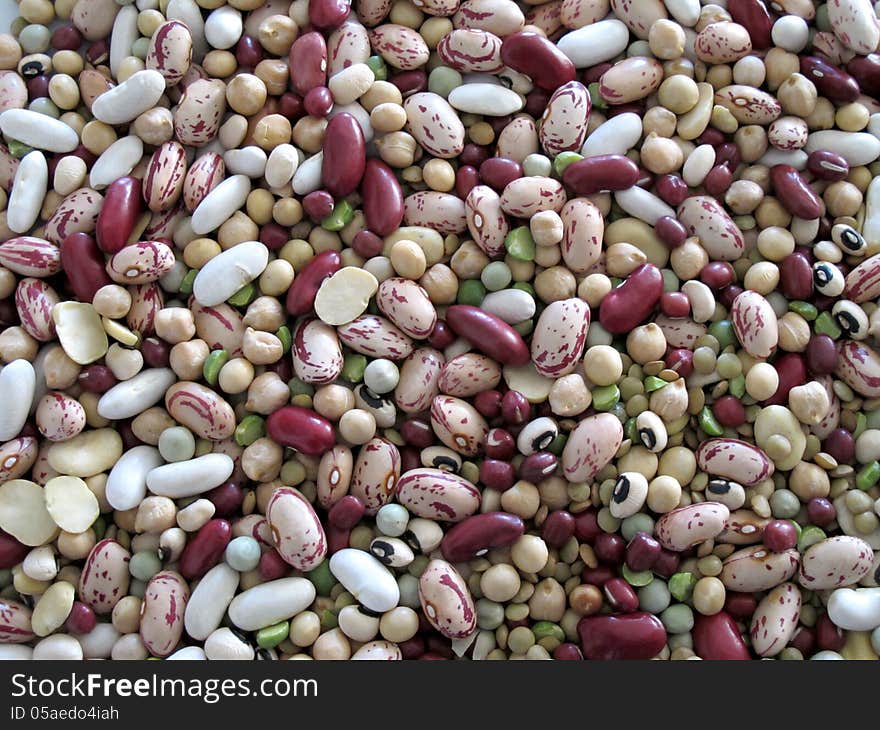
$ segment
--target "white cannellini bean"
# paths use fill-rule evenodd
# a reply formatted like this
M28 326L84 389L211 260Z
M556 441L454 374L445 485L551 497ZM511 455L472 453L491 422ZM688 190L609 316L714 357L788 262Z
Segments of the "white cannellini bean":
M870 183L865 195L865 217L862 229L862 234L869 245L880 242L880 177L874 177Z
M558 49L570 59L577 68L584 68L596 65L612 59L624 51L629 43L629 31L625 24L619 20L612 18L587 25L567 33L560 38L557 43Z
M641 117L631 112L625 112L609 119L589 134L582 147L581 154L586 157L609 154L624 154L637 144L641 137L643 128Z
M210 569L199 582L191 595L186 607L184 619L185 628L188 635L197 640L203 640L219 627L228 607L234 596L239 584L239 573L223 562Z
M322 181L323 152L319 152L301 162L292 177L292 188L294 193L303 196L320 188Z
M269 249L260 241L247 241L236 245L219 254L206 263L199 271L193 283L193 296L202 306L217 306L262 274L268 263Z
M126 510L136 508L144 498L147 490L146 483L147 474L164 463L158 449L148 445L139 445L124 453L113 467L108 477L105 489L105 496L108 503L116 510Z
M626 190L614 192L615 200L626 212L653 226L659 218L665 216L675 217L675 211L658 197L652 193L638 186L634 186Z
M98 120L111 125L121 125L132 121L144 112L154 107L165 91L165 79L159 72L151 69L145 69L135 73L122 83L97 97L92 105L92 114Z
M330 559L330 571L359 602L372 611L383 612L390 610L397 605L400 597L398 585L392 573L370 553L352 548L345 548L333 554Z
M503 116L515 113L524 107L525 101L519 94L501 85L482 83L472 83L456 87L449 93L448 102L452 107L462 112L494 116Z
M304 610L314 601L316 593L314 585L308 579L297 577L289 577L266 582L253 587L236 596L229 605L229 618L235 626L245 631L255 631L292 617Z
M193 213L191 223L193 232L200 235L205 234L219 227L244 205L251 188L251 183L247 175L233 175L216 186L199 204Z
M150 471L147 475L147 487L154 494L174 499L195 496L222 484L232 473L235 464L227 454L211 453L190 460L162 465Z
M195 646L189 646L182 648L165 658L166 661L175 660L197 660L195 661L208 659L203 648Z
M36 377L34 369L29 361L22 359L17 359L7 365L0 370L0 402L3 406L0 410L0 442L4 442L13 438L20 432L24 425L33 403L36 383Z
M34 150L26 155L21 161L15 176L12 189L7 208L7 224L11 230L17 233L27 233L35 223L39 215L48 186L48 166L43 153L38 150Z
M19 141L31 147L52 152L72 152L79 143L79 137L76 131L63 122L52 117L26 109L9 109L0 114L0 130L5 136Z
M234 174L243 174L250 178L257 178L262 177L265 171L267 163L267 157L266 152L257 146L252 145L239 149L234 149L226 151L223 156L228 171Z
M290 144L281 144L274 148L269 155L264 173L267 183L273 188L279 188L290 182L299 165L299 156L295 147Z
M120 65L124 58L132 55L131 50L134 43L140 36L137 23L139 13L134 5L124 5L118 12L114 21L110 40L109 61L112 77L117 78Z
M169 368L152 368L142 372L130 379L122 382L113 387L105 393L98 402L97 410L99 415L110 420L119 420L133 417L148 409L164 396L166 390L177 381L177 375Z
M223 5L210 13L205 21L204 31L206 40L213 48L223 50L229 49L236 44L242 35L243 27L242 15L240 11L228 5Z
M194 0L169 0L165 14L166 20L178 20L186 24L192 36L193 44L193 55L192 60L195 64L200 62L208 49L205 33L205 24L200 8Z
M104 188L117 179L128 175L143 157L143 141L135 135L129 135L114 142L100 155L93 165L89 177L91 187L98 189Z
M880 140L872 134L864 132L847 132L840 130L819 130L809 135L805 149L807 153L822 149L827 149L845 158L851 167L868 165L880 156Z
M837 588L831 595L827 604L828 616L836 626L846 630L859 631L871 631L880 625L880 588Z

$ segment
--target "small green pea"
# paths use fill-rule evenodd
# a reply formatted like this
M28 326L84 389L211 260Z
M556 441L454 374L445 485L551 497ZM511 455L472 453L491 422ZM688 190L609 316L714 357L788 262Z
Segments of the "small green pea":
M531 334L534 328L534 324L533 320L526 320L511 326L523 337L526 337Z
M29 110L55 118L59 118L61 113L59 108L55 104L49 97L40 97L33 100L28 106Z
M314 386L301 380L295 376L289 381L288 386L292 397L304 395L312 396L314 393Z
M619 402L620 396L620 391L616 384L594 388L592 393L593 397L593 408L597 411L603 412L611 410Z
M512 279L512 274L507 264L502 261L495 261L488 264L483 270L481 274L480 279L487 290L493 292L502 290L509 285Z
M866 492L877 483L880 478L880 461L874 460L861 468L856 477L856 487Z
M295 460L288 460L282 466L280 477L282 481L285 485L297 486L305 481L306 475L305 467L299 462Z
M329 568L329 560L325 560L311 571L303 575L314 584L318 596L329 596L332 589L336 582Z
M629 440L638 441L638 429L636 419L637 418L629 417L624 425L624 437Z
M508 253L513 259L521 261L533 261L536 253L536 246L528 226L520 226L510 231L505 238L504 245Z
M95 532L96 541L100 541L103 538L107 528L106 520L103 516L99 515L92 524L91 529Z
M159 437L158 448L163 459L167 462L179 462L191 459L195 452L196 444L194 435L188 428L177 426L164 429Z
M385 81L388 77L387 67L383 58L377 55L369 57L366 62L368 66L372 71L376 80L379 81Z
M746 391L745 386L745 378L742 374L730 379L728 385L729 393L734 396L741 399L745 394Z
M861 412L856 412L856 425L852 433L852 437L854 440L858 439L861 434L867 429L867 418L865 414Z
M151 38L141 37L134 41L131 48L131 55L144 61L148 55Z
M599 92L600 86L598 82L593 82L588 85L588 91L590 95L593 109L603 109L607 108L607 103Z
M622 569L623 578L633 587L643 587L649 584L653 581L654 577L651 570L637 571L631 570L625 563Z
M362 381L364 371L368 363L367 358L360 354L350 353L345 356L341 376L343 379L351 383L358 383Z
M778 519L791 519L795 517L800 510L801 504L799 499L792 491L785 489L778 489L770 496L769 501L772 515Z
M129 571L132 576L137 579L146 582L162 569L162 564L157 554L154 552L141 551L133 554L129 562Z
M656 578L648 584L639 588L637 592L639 600L639 607L643 610L656 615L661 613L670 605L671 595L665 581L659 578Z
M31 24L24 27L18 37L18 40L25 54L43 53L50 47L50 31L46 26L37 24Z
M463 77L458 71L446 66L439 66L432 70L428 78L428 90L444 98L448 97L452 90L463 84Z
M697 581L696 577L691 572L680 572L672 575L668 582L668 587L671 593L678 601L683 602L689 600Z
M797 545L798 551L802 553L809 547L826 539L826 533L819 527L812 525L803 526Z
M688 605L680 603L667 607L660 615L660 619L667 631L671 634L681 634L689 632L693 628L694 622L693 610Z
M331 231L340 231L349 223L353 220L355 211L352 205L346 200L340 200L334 207L331 213L321 221L321 227L326 230Z
M259 292L257 286L252 282L251 282L239 290L227 300L229 304L235 307L245 307L251 303L257 296Z
M237 444L242 447L249 446L259 439L265 436L265 427L263 418L256 414L249 414L242 419L236 427L234 433L234 437Z
M218 383L220 371L229 359L229 354L227 350L223 349L219 350L212 350L207 357L203 366L203 377L208 384L213 386Z
M480 280L474 279L462 281L459 286L457 297L458 304L465 304L473 306L479 306L486 294L486 288Z
M814 323L814 330L816 334L824 334L836 340L842 336L842 331L835 321L833 315L828 311L823 311L816 319Z
M198 273L198 269L190 269L181 281L178 289L178 293L186 295L192 294L194 281Z
M711 410L708 406L704 406L701 410L698 416L698 422L703 431L710 436L722 436L724 432L723 428L718 422Z
M561 456L568 439L568 435L560 431L550 444L548 445L546 450L557 456Z
M332 610L326 609L321 612L320 619L320 624L323 631L329 631L338 627L338 619L336 614Z
M552 170L552 161L547 157L538 153L531 153L522 161L523 173L526 176L550 177Z
M639 512L624 519L621 524L621 536L628 541L632 540L638 532L643 532L649 535L653 534L654 528L654 521L651 516L643 512Z
M565 634L563 629L557 624L547 621L537 621L531 628L535 638L539 641L545 638L552 638L561 642L565 641Z
M571 164L580 160L584 159L582 155L572 151L565 151L560 153L554 158L553 165L554 172L561 178L566 168Z
M713 322L708 329L708 334L713 336L718 341L721 351L727 347L737 343L732 321L726 319Z
M477 624L480 629L487 630L495 630L505 621L504 607L500 604L485 598L481 598L476 602L477 620Z
M534 298L536 296L536 292L530 283L526 282L517 282L513 284L511 288L523 291L527 293Z
M8 139L8 149L11 155L17 159L21 159L36 149L14 139Z

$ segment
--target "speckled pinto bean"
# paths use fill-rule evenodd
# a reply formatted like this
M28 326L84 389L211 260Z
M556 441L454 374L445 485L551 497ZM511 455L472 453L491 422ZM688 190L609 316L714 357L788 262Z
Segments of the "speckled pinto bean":
M397 482L396 501L405 507L412 513L422 518L453 522L459 522L471 516L479 509L481 498L478 488L462 477L443 470L430 468L417 468L406 472Z
M31 622L32 612L28 607L17 601L3 598L0 602L0 644L19 644L31 641L35 636Z
M605 329L612 333L618 334L629 332L646 319L661 297L663 290L663 279L660 270L652 264L642 264L635 269L622 284L607 294L602 300L599 313L600 322Z
M876 255L862 261L859 265L853 268L846 276L844 294L847 298L857 303L861 303L875 299L880 295L880 255Z
M713 538L722 532L730 514L729 509L719 502L701 502L673 510L662 515L655 525L654 535L664 548L680 553L692 546Z
M475 28L489 31L501 37L520 31L524 24L524 17L522 12L516 4L510 0L466 0L459 5L452 19L454 28Z
M848 48L856 53L864 55L876 51L880 37L880 28L877 23L872 4L867 0L830 0L827 7L828 19L837 38Z
M586 136L592 105L591 98L585 86L575 80L564 84L554 91L541 118L538 129L540 143L548 155L555 155L564 151L579 150Z
M561 210L566 201L566 195L563 185L559 182L550 178L534 176L517 178L506 185L501 195L500 201L501 209L509 215L522 218L529 218L539 212L550 210L557 212Z
M536 325L531 344L531 358L537 371L546 377L555 378L566 375L574 370L584 351L590 319L589 305L581 299L573 298L550 303L542 312Z
M465 398L492 389L500 382L502 374L501 367L493 360L487 356L475 353L465 353L450 360L443 365L437 383L438 388L442 393L460 398Z
M91 607L98 614L109 614L118 602L128 594L130 575L128 566L131 556L130 552L113 539L104 539L95 544L87 556L79 581L78 588L79 600Z
M798 582L806 589L816 591L848 586L856 583L871 571L874 558L873 550L864 540L853 536L834 536L826 539L809 547L802 556Z
M791 214L804 219L810 219L817 218L822 215L823 209L822 201L796 169L788 165L774 165L770 171L770 178L775 192L779 200Z
M22 276L40 278L51 276L59 272L62 268L61 253L58 247L41 238L30 236L19 236L8 240L0 245L0 265Z
M578 195L592 195L604 191L626 190L636 184L639 178L639 168L633 161L623 155L609 154L592 156L574 162L567 166L563 174L563 181L565 185Z
M157 212L167 210L177 203L182 194L187 171L187 163L186 152L183 146L175 142L167 142L157 148L151 157L143 182L143 199L150 211ZM110 187L105 197L110 197Z
M223 181L225 173L225 163L222 157L214 152L206 152L195 160L186 172L182 192L183 200L187 210L194 211L206 196L218 185ZM174 209L172 206L166 210Z
M193 51L193 37L187 25L179 20L168 20L157 27L151 38L145 61L147 68L157 71L164 77L166 86L173 87L182 80L190 67Z
M868 398L874 398L880 396L880 353L863 342L854 340L844 340L837 348L838 356L835 374L848 385L861 395Z
M730 314L736 336L748 353L757 358L768 358L778 344L779 336L777 321L775 314L770 304L763 296L753 291L744 291L735 298L731 306Z
M412 280L393 277L380 283L375 302L384 315L405 334L416 339L424 339L432 332L437 320L436 310L424 289Z
M347 324L337 327L337 334L342 343L351 349L362 354L394 360L402 360L409 356L413 350L412 340L393 324L383 317L372 315L364 315Z
M175 258L174 253L166 244L156 241L141 241L125 247L111 257L107 264L107 271L112 280L120 284L146 284L156 281L166 274L174 266Z
M439 392L439 381L444 365L445 359L442 353L432 348L419 348L413 352L405 359L400 369L400 379L394 393L394 399L398 408L407 414L415 414L427 410L430 406L433 399Z
M623 440L623 428L619 420L611 414L601 413L583 418L571 432L564 448L561 459L564 472L569 481L577 482L590 480L610 463Z
M530 77L539 88L552 92L563 85L575 79L575 65L547 38L534 32L522 31L505 36L501 49L501 58L505 65Z
M407 97L403 104L407 117L407 126L411 134L424 149L434 156L447 159L458 156L464 150L464 127L456 112L443 97L431 92L420 92Z
M141 612L139 632L145 646L153 656L164 657L172 653L183 634L185 609L190 593L189 587L183 577L177 572L167 570L158 573L149 580L145 589Z
M372 232L379 236L389 235L399 227L404 217L404 200L401 187L391 168L380 160L371 157L366 163L360 189L363 200L362 206L367 226Z
M504 249L504 241L509 231L509 223L502 209L500 196L491 187L484 185L477 185L470 190L465 201L465 211L467 227L469 232L481 250L489 256L495 256Z
M184 93L173 114L175 137L183 144L197 147L208 143L216 137L226 108L226 88L224 83L218 80L200 79L186 86Z
M417 31L399 24L389 23L377 27L369 31L370 42L373 49L390 65L397 69L405 71L417 69L425 65L429 57L429 50L423 38Z
M750 636L753 648L758 655L765 657L778 655L789 642L798 626L802 599L800 590L792 583L785 583L771 590L758 606L753 615L750 630Z
M81 232L92 233L95 229L97 219L103 203L103 195L90 188L80 188L64 198L46 223L45 230L45 238L58 246L70 233Z
M474 72L497 73L503 68L504 64L501 59L500 53L502 44L501 38L485 30L467 28L454 30L443 37L437 45L437 52L446 65L462 72Z
M508 365L526 365L530 360L530 354L527 346L517 331L497 317L471 305L453 305L446 310L446 322L454 332L478 349L498 362Z
M236 421L232 407L214 391L196 382L180 381L165 392L165 406L169 414L179 423L185 426L202 438L219 441L230 437L235 429Z
M39 448L37 438L26 436L13 439L0 445L0 483L19 478L29 471L36 461ZM7 561L2 557L6 545L0 535L0 566L4 566ZM12 565L18 564L19 560L14 560ZM17 551L13 550L11 555L15 556Z
M720 88L715 94L715 103L727 109L740 124L748 124L767 125L780 116L782 108L777 99L768 93L747 85L736 84Z
M267 432L272 439L281 445L290 447L308 455L319 456L334 447L335 435L332 425L325 419L310 409L297 406L286 406L273 412L266 421Z
M473 456L479 453L483 446L483 441L489 429L484 417L467 401L447 395L437 395L431 403L431 425L438 438L451 449L466 456Z
M648 612L635 612L635 613L600 616L586 616L578 622L577 629L584 658L592 660L642 660L651 659L661 652L666 642L666 631L660 619Z
M725 210L715 199L707 196L692 196L682 202L677 211L677 217L691 235L698 236L701 244L713 260L732 261L739 259L745 249L745 244L742 232Z
M762 449L745 441L734 439L719 438L703 441L698 448L696 454L698 467L707 473L726 478L746 486L753 485L772 476L775 469L774 464Z
M54 289L41 279L29 278L20 279L15 291L15 307L21 325L30 336L37 340L45 342L51 341L55 336L55 324L51 315L52 309L61 300Z
M401 472L401 459L399 449L388 440L375 437L362 446L355 464L349 488L350 494L362 502L368 515L374 515L393 498Z
M406 197L404 204L404 221L406 225L427 227L436 230L445 235L464 232L467 227L467 217L465 203L456 195L434 191L420 191Z
M228 304L222 304L215 307L207 307L200 305L192 298L189 309L193 312L196 329L196 335L207 343L210 349L219 349L226 350L231 358L241 355L245 327L242 316Z
M434 559L430 561L419 579L419 599L422 610L430 623L435 629L448 638L457 639L465 638L475 632L477 621L477 613L472 596L467 584L455 567L443 560Z
M293 332L293 343L291 349L294 372L303 382L314 384L324 384L334 382L341 372L343 365L343 353L334 328L314 317L307 317L299 321Z
M353 456L350 448L343 445L336 445L321 457L318 467L318 473L316 483L318 500L322 507L328 509L345 496L348 492L353 471Z
M318 566L324 559L327 553L327 545L325 533L320 520L308 500L296 488L282 487L274 491L266 509L266 516L271 532L274 545L284 561L298 570L309 572Z
M585 198L575 198L567 202L559 213L563 224L563 236L560 245L562 257L567 267L575 274L586 274L601 258L605 225L603 216L594 203Z
M663 67L658 61L652 58L641 56L634 56L618 62L604 73L599 80L599 93L604 101L609 104L620 105L640 100L652 94L660 85L663 80Z
M722 573L718 576L728 590L749 593L769 590L791 579L798 571L800 556L796 549L789 549L779 552L774 552L761 545L756 545L735 552L723 561Z

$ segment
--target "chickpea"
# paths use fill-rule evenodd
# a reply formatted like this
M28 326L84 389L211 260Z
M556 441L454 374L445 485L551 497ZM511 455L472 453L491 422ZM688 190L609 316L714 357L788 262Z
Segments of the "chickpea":
M234 77L226 86L226 101L234 111L247 116L253 116L263 108L267 97L267 91L265 83L254 74L243 73Z
M549 303L573 297L576 291L577 283L574 276L569 269L562 266L553 266L542 271L534 277L534 288L536 293L544 302Z
M414 280L418 279L426 272L426 260L424 251L416 242L409 240L400 240L393 245L390 254L390 261L396 272L402 277Z
M255 376L253 364L243 357L231 358L220 370L218 384L222 391L229 394L235 394L244 392L249 387Z
M376 432L376 422L374 416L369 412L362 409L354 408L344 413L340 418L338 426L340 435L348 442L355 445L361 445L373 438Z
M648 41L652 54L659 59L668 60L673 60L682 56L684 52L686 39L684 29L676 22L665 19L661 19L654 22L649 30Z
M686 76L678 74L666 78L658 89L658 99L661 105L674 114L683 114L693 109L698 100L699 92L696 82Z
M449 192L455 187L455 171L451 164L446 160L437 158L433 158L426 163L422 169L423 181L433 190L444 192Z

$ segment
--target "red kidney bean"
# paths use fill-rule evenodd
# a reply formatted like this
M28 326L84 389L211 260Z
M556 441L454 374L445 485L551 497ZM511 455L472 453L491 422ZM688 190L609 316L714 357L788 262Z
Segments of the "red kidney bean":
M847 103L854 101L858 98L860 91L858 82L846 72L824 59L814 56L800 56L800 73L813 82L819 94L834 102Z
M496 191L500 193L510 182L523 176L523 171L521 165L514 160L500 157L490 157L483 162L479 168L479 176L481 181Z
M219 517L231 517L240 507L244 498L244 493L241 487L237 484L233 482L228 482L207 492L204 496L214 504L215 510L215 515Z
M83 37L77 28L71 24L58 27L52 34L50 40L51 46L57 50L66 50L77 51L83 43Z
M404 213L404 203L402 189L392 169L382 161L372 158L366 162L361 184L362 206L366 222L367 228L379 236L387 236L401 226Z
M410 470L422 467L419 450L411 447L405 447L400 449L401 459L401 473L405 473Z
M258 566L258 570L261 577L266 581L277 579L285 576L288 572L290 567L273 547L262 553Z
M788 549L796 547L798 540L798 532L793 522L789 520L780 520L771 520L764 528L762 535L762 539L765 546L774 552L783 552Z
M722 426L733 428L737 428L745 423L747 419L745 409L739 399L730 395L720 397L712 406L713 414Z
M836 626L831 620L827 613L822 613L816 623L816 642L819 649L838 652L842 650L846 643L846 634L844 630Z
M630 103L609 105L604 111L609 119L620 114L627 113L634 113L640 116L643 116L645 112L645 100L637 100Z
M615 577L615 572L610 566L604 565L599 565L595 568L585 568L582 572L581 578L583 582L601 588L603 587L605 583Z
M452 344L455 340L455 334L449 326L442 320L438 320L431 334L428 338L428 344L435 349L442 350Z
M29 102L39 98L44 98L48 96L49 76L41 74L27 78L26 84ZM23 67L23 73L27 73L25 64Z
M323 118L329 113L333 106L333 98L329 89L324 86L318 86L309 90L304 97L303 102L306 113L314 117Z
M855 442L851 433L843 428L837 428L826 437L822 443L822 449L830 455L841 464L849 463L853 461L855 454Z
M725 164L732 170L736 170L741 162L741 155L739 149L735 143L726 142L716 147L716 165Z
M611 63L605 62L587 68L583 71L582 78L582 83L587 86L592 83L598 83L602 75L612 67Z
M730 309L735 298L745 290L737 285L733 284L723 288L719 293L719 300L725 308Z
M113 283L106 271L104 258L95 241L90 234L79 232L68 235L62 242L60 247L62 267L67 277L69 285L77 299L85 303L91 303L95 294L101 287Z
M108 254L115 254L125 246L143 210L142 186L140 180L131 176L125 176L109 184L104 194L104 200L97 219L95 234L101 250Z
M687 229L677 219L671 216L661 216L655 223L655 231L662 241L671 249L677 248L685 243L687 236Z
M502 398L501 405L502 417L506 424L515 425L523 425L531 416L531 405L523 394L518 391L512 391L506 392Z
M552 655L554 660L583 660L584 658L579 648L576 644L569 642L561 644L555 648Z
M799 650L805 658L813 653L816 641L816 633L813 627L798 626L788 645Z
M472 143L467 143L464 147L462 152L459 156L460 164L471 166L478 168L489 159L489 152L486 147Z
M312 25L323 30L329 30L338 27L346 18L350 11L350 0L310 0L308 11L309 20Z
M95 627L97 623L96 615L91 607L86 604L79 601L75 601L67 618L64 625L67 630L74 634L83 635L90 633Z
M807 300L812 296L814 284L812 266L806 254L800 251L796 251L784 258L779 267L780 273L780 287L787 300Z
M658 617L646 612L635 612L622 615L588 616L581 619L577 626L582 651L585 658L595 660L649 660L661 652L666 643L667 635L662 623Z
M279 113L289 118L292 123L305 116L305 111L303 98L299 95L292 92L286 92L280 97L279 104Z
M169 367L171 346L166 342L155 337L148 337L141 342L141 352L144 358L145 363L152 367Z
M200 578L211 568L219 562L232 536L232 529L230 523L223 519L212 519L202 526L194 536L187 543L180 557L178 568L181 575L189 580Z
M397 73L389 79L398 89L404 99L416 93L427 90L428 81L427 74L422 69L416 69Z
M593 545L597 558L604 563L615 566L623 564L625 559L626 543L621 535L614 533L607 533L603 532L596 537Z
M576 73L574 65L570 59L562 53L554 43L544 36L531 32L520 31L505 37L501 49L501 58L505 65L529 76L538 87L551 92L566 83L575 79Z
M556 548L560 548L566 544L574 534L575 528L575 520L573 515L566 510L553 510L547 517L541 527L541 536L546 543L552 547Z
M520 478L528 482L535 484L551 476L555 473L558 463L557 457L553 454L546 451L542 451L530 455L525 458L520 465L518 474Z
M650 535L644 532L637 532L626 546L625 561L626 565L632 570L637 572L641 571L650 570L657 562L660 556L662 548L659 542Z
M93 364L82 369L78 377L78 383L86 391L98 394L102 394L117 384L118 381L108 367L103 365Z
M634 589L622 578L617 577L609 580L603 586L603 591L610 606L614 610L624 614L629 614L638 610L639 604L639 599Z
M549 91L536 87L526 96L526 103L524 110L527 114L535 119L540 119L549 102L552 94Z
M563 173L563 183L578 195L591 195L606 190L625 190L635 185L639 177L639 169L635 162L622 155L609 154L595 156L576 161L567 166Z
M500 428L493 428L487 434L484 445L486 456L495 459L511 459L516 452L515 440L511 434L505 430Z
M875 53L871 53L865 56L857 56L851 60L846 65L847 72L853 76L857 82L862 93L877 98L880 94L880 54Z
M849 175L849 165L845 158L829 150L815 150L807 157L807 168L817 179L828 181L838 181L843 180Z
M289 231L290 230L272 221L263 225L260 228L259 240L271 250L276 251L282 248L290 238Z
M456 193L461 199L465 199L472 189L480 184L480 174L475 167L468 165L463 165L456 171L455 186Z
M0 569L10 569L22 562L29 552L30 548L24 545L11 535L1 530L0 531Z
M690 195L690 191L687 185L680 176L671 174L665 174L655 179L655 191L660 198L670 206L677 207Z
M731 615L734 619L741 620L749 619L754 613L757 607L757 601L752 594L738 592L728 591L725 598L724 610Z
M352 242L352 249L359 255L366 259L379 255L383 249L385 241L373 232L366 229L363 229L356 234Z
M516 478L516 473L513 465L508 462L487 458L482 461L479 468L479 479L482 484L489 488L499 491L505 491L514 485Z
M603 327L612 334L621 334L631 331L649 315L659 300L663 292L663 278L659 269L651 263L645 263L636 268L623 283L606 295L600 305L599 319Z
M311 312L314 304L315 297L320 286L325 279L336 272L341 268L341 258L339 252L328 250L317 254L295 277L287 293L286 306L288 313L295 317Z
M788 399L788 395L791 389L806 382L806 366L802 357L797 353L785 353L773 363L779 378L779 384L774 395L762 403L765 405L785 405Z
M727 612L722 611L710 616L696 614L692 635L696 654L705 660L747 660L751 658L733 618Z
M318 223L325 218L332 212L334 205L334 198L327 190L317 190L308 194L303 198L302 203L303 210L314 222Z
M365 512L365 506L363 502L353 495L348 494L342 497L339 501L335 502L328 512L328 519L331 525L341 529L349 530L358 524Z
M670 350L665 359L666 367L673 370L683 377L689 376L693 371L693 352L684 348L678 348Z
M496 361L508 365L524 365L530 362L530 351L520 334L501 319L475 306L458 304L448 307L446 314L446 322L456 334L469 342L476 348Z
M697 139L698 144L708 144L714 147L720 146L725 140L724 134L719 130L712 127L708 127Z
M525 526L522 520L518 516L504 512L489 512L473 515L454 525L444 535L440 548L445 559L452 563L466 562L484 553L490 549L504 547L512 544L524 534Z
M242 35L235 47L235 53L237 64L243 67L253 68L259 64L263 59L263 55L262 48L257 39L249 35Z
M797 217L805 219L814 219L820 217L823 211L823 205L821 199L796 169L788 165L774 165L770 171L770 178L777 197L788 212Z
M773 45L771 33L773 22L763 0L728 0L727 9L734 21L745 27L749 34L753 49L766 49Z
M334 429L330 422L312 410L297 406L285 406L271 414L266 421L266 429L269 436L279 444L290 447L309 455L320 455L331 449L336 444Z
M357 121L351 114L341 113L331 119L326 129L323 141L323 153L322 174L323 182L328 191L336 197L343 197L356 190L364 175L366 159L365 142L362 129Z
M810 522L820 527L825 527L836 519L836 509L831 501L822 497L813 497L807 504L807 514Z
M733 172L727 163L722 163L714 166L705 177L703 184L706 192L710 195L718 197L724 193L730 186L733 180Z
M730 263L725 261L713 261L702 268L699 275L701 281L711 288L717 291L730 285L736 279L736 275L735 271Z
M496 390L489 390L480 392L474 396L473 405L481 415L490 420L498 417L501 413L502 394Z
M659 306L662 313L668 317L677 318L687 318L690 312L690 303L688 297L682 292L664 292L660 299Z
M422 449L426 448L432 445L435 439L432 428L426 420L419 418L408 418L402 425L400 431L402 437L406 443L417 448Z
M575 536L579 542L585 542L591 545L602 531L598 524L597 517L597 511L591 507L581 512L575 514Z
M425 643L422 637L417 635L405 641L398 643L403 659L408 660L417 659L424 653L425 647Z
M668 578L677 572L681 558L680 554L664 549L663 548L657 561L653 567L653 572L663 577Z
M316 31L312 31L299 36L293 43L289 52L289 65L292 88L301 95L305 95L313 88L326 85L327 51L326 43L322 35Z

